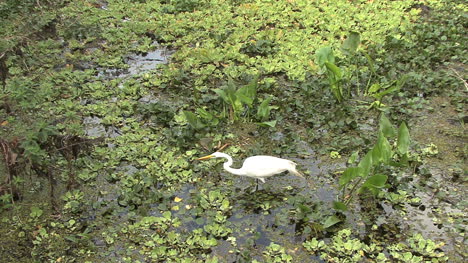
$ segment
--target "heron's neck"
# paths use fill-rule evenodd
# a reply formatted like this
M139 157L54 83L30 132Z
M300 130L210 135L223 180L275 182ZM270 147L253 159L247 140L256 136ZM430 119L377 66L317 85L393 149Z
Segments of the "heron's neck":
M228 160L223 164L223 168L228 172L235 175L245 176L247 174L241 169L237 169L229 167L233 164L233 159L228 155L222 156Z

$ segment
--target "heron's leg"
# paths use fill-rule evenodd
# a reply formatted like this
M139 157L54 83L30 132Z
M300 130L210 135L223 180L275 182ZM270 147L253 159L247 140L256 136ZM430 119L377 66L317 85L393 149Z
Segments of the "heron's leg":
M258 185L259 187L258 179L256 179L256 186L255 191L258 191Z

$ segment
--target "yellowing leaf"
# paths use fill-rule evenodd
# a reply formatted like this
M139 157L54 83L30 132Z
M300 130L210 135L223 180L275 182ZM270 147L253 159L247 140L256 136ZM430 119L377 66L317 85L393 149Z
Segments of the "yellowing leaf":
M176 203L181 202L183 199L179 197L175 197L174 200Z

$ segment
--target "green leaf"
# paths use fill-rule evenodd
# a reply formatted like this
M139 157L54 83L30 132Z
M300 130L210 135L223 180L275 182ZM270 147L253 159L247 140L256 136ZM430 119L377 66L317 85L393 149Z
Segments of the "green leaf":
M200 217L200 218L195 219L195 223L199 225L203 225L205 221L205 219Z
M227 87L223 89L215 89L214 92L218 94L224 101L226 103L231 106L235 114L234 118L237 118L239 113L242 109L242 103L236 94L236 86L234 82L230 77L228 80Z
M383 96L388 95L386 94L392 93L399 90L402 87L395 86L391 86L393 87L388 88L383 91L379 93L373 94L372 97L377 98L375 99L381 100Z
M215 190L208 192L209 201L212 202L213 202L217 199L222 198L222 196L220 192L221 191Z
M330 84L330 88L334 96L337 100L340 103L343 99L343 93L341 87L340 82L342 79L342 73L341 69L334 64L329 62L325 62L325 67L326 65L328 78Z
M258 108L257 113L257 117L260 121L261 120L268 118L270 113L271 108L269 105L270 102L272 98L271 96L262 101L262 102Z
M355 163L357 159L359 156L359 150L356 150L356 151L352 153L348 160L349 165L350 164Z
M406 153L401 156L399 161L397 167L408 167L409 165L408 154Z
M219 89L214 89L214 92L223 99L225 103L230 104L230 101L227 94L224 90L217 88Z
M331 47L325 47L318 49L315 54L316 59L316 63L322 68L325 66L325 62L335 63L335 58L332 51Z
M381 88L380 84L377 83L372 85L371 86L368 90L367 93L367 95L373 94L379 91Z
M189 124L195 129L200 129L204 127L204 125L194 113L189 111L183 111L184 115L186 118Z
M326 68L330 71L329 72L333 73L335 80L336 81L340 81L342 78L342 72L340 68L333 63L326 61L325 64Z
M342 100L343 102L343 97L341 88L340 87L340 86L333 84L332 85L331 83L330 88L334 96L339 103L341 103Z
M258 123L256 123L260 126L265 127L269 127L274 128L276 126L277 122L277 120L272 120L274 121L269 121Z
M335 201L333 203L333 208L337 210L343 211L347 211L348 209L348 208L343 202Z
M213 115L204 109L202 108L197 108L196 111L199 115L200 117L204 119L211 120L213 117Z
M384 136L388 138L390 137L394 137L396 134L395 130L393 126L390 122L388 118L382 112L380 119L379 125L379 129L383 134Z
M77 243L79 240L75 237L71 235L67 235L66 237L65 235L65 239L66 239L72 242Z
M381 162L385 164L388 164L390 160L392 154L391 147L388 141L381 131L378 138L378 141L371 151L372 153L372 159L374 164L380 163Z
M255 96L252 92L248 90L248 85L242 87L238 90L237 90L235 94L238 99L245 104L249 105L247 106L252 106L253 102L254 102Z
M344 171L339 180L339 185L342 186L343 186L349 183L350 181L359 176L362 176L362 168L358 167L349 167Z
M327 218L323 224L323 226L324 228L328 228L342 221L337 217L338 216L333 215L328 217Z
M360 44L360 34L356 32L350 32L350 33L344 42L343 41L342 48L341 46L343 52L347 55L350 55L355 54Z
M236 95L239 99L241 101L249 106L252 106L254 100L255 100L258 84L258 76L251 81L246 85L240 88L236 91Z
M365 56L367 61L369 65L369 67L371 71L374 75L377 75L375 68L375 67L374 63L372 59L365 51L361 51L364 55Z
M383 188L388 178L388 176L381 174L377 174L368 178L364 183L365 186L371 186L377 188Z
M214 115L202 108L197 108L196 111L197 114L212 126L216 126L219 122L219 119L214 116ZM201 121L202 125L205 125L202 123Z
M43 210L37 207L31 207L30 210L31 210L30 217L36 218L40 217L43 213Z
M229 207L229 201L228 199L224 199L222 202L222 204L220 208L221 211L224 211L228 209Z
M400 90L406 82L407 78L408 80L408 75L404 75L404 76L399 79L399 80L394 82L394 84L390 84L388 87L390 88L387 88L382 92L375 94L371 95L375 98L379 100L381 100L383 96L384 96L390 93Z
M398 134L397 145L398 152L403 155L407 153L409 148L410 142L410 136L409 131L405 123L403 122L402 122L399 128Z
M366 177L370 173L373 163L372 151L369 151L360 162L358 166L359 167L362 169L361 172L361 176Z
M167 211L162 214L165 219L170 219L171 217L171 212L169 211Z
M361 193L366 189L368 190L375 195L377 195L380 190L384 187L386 182L388 178L386 175L378 174L376 175L374 175L368 178L360 188L358 192Z

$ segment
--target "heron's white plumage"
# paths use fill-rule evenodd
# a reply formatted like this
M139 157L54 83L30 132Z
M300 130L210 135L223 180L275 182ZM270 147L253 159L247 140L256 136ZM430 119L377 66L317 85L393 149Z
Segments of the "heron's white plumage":
M223 166L225 170L233 174L237 175L250 177L258 179L265 183L265 178L278 174L285 171L288 171L297 176L303 177L301 173L296 170L296 163L289 160L271 156L262 156L264 155L248 157L244 162L241 168L237 169L229 167L234 163L230 155L224 153L216 152L212 154L204 157L199 158L199 160L203 160L213 158L226 158L227 160Z

